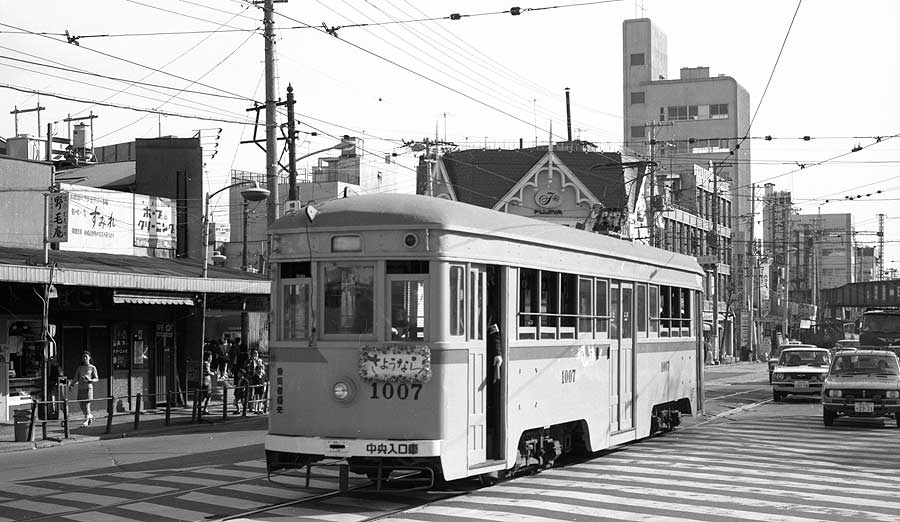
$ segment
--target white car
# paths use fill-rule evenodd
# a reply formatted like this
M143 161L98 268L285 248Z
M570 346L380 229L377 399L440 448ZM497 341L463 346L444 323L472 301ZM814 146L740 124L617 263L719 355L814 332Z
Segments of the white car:
M830 362L830 350L823 348L804 346L783 348L772 375L773 399L777 403L784 397L791 394L820 395Z
M823 389L823 421L825 426L831 426L838 416L855 417L893 417L900 428L900 362L894 352L887 350L859 350L840 353L836 355Z

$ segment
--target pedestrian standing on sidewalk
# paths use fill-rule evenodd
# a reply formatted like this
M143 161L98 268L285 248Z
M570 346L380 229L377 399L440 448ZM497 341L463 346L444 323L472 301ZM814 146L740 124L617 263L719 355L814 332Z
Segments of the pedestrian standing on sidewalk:
M266 378L265 365L259 356L258 350L255 349L250 351L250 358L245 365L246 374L251 386L251 392L250 397L252 400L252 408L254 413L261 414L262 403L265 393L265 386Z
M91 402L93 399L93 383L99 381L99 375L97 369L91 362L91 355L89 351L84 351L82 355L81 364L76 368L73 381L70 387L77 387L77 399L85 419L81 427L87 427L92 423L93 419L91 412Z
M212 369L212 353L206 350L204 353L201 374L201 389L200 398L203 414L209 414L208 405L210 399L212 383L212 378L215 374Z

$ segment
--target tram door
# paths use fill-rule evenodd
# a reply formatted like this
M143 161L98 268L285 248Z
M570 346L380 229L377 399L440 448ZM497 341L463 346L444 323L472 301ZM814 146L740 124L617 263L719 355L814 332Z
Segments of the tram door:
M487 278L484 266L473 265L469 267L468 290L468 309L467 334L469 348L468 355L468 382L469 386L468 407L468 463L469 467L485 461L487 448L487 422L486 407L488 391L487 381L488 373L486 350L486 330L485 303Z
M633 308L634 288L631 283L612 282L610 289L610 338L611 342L610 353L610 417L611 429L613 433L633 428L633 389L634 317Z

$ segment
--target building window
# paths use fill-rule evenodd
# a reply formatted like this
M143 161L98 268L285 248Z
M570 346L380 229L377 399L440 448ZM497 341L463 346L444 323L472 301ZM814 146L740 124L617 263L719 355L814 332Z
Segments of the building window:
M632 126L631 129L631 138L644 138L645 136L645 127L643 126Z
M631 104L641 104L645 103L645 92L631 92Z
M630 55L630 66L640 66L645 65L644 53L634 53Z
M667 109L668 116L668 120L679 121L688 120L688 106L668 106Z
M728 119L728 104L710 104L709 109L710 119Z

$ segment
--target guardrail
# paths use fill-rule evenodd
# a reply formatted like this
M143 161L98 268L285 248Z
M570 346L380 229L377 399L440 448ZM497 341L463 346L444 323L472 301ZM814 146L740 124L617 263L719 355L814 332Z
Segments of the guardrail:
M89 402L107 401L105 434L111 434L115 417L133 416L133 431L139 430L142 416L145 412L144 399L151 396L156 404L164 402L165 426L170 426L174 415L186 412L188 407L186 397L190 396L192 400L190 404L190 423L210 422L203 417L211 417L219 414L212 411L219 410L221 419L228 420L230 410L233 416L246 416L251 413L262 414L268 413L268 382L256 385L233 386L227 385L221 386L221 401L212 397L207 401L206 395L214 390L189 389L184 393L172 391L146 395L142 393L130 395L95 398ZM85 401L67 399L59 400L43 400L33 399L29 413L27 433L24 441L34 441L36 427L40 424L42 440L48 440L48 424L60 422L63 432L63 438L71 438L70 404L78 404ZM126 400L135 407L131 412L115 412L115 406L119 400ZM50 419L46 412L59 406L62 418ZM16 442L21 442L18 429L25 419L15 418ZM235 394L229 402L229 391Z

